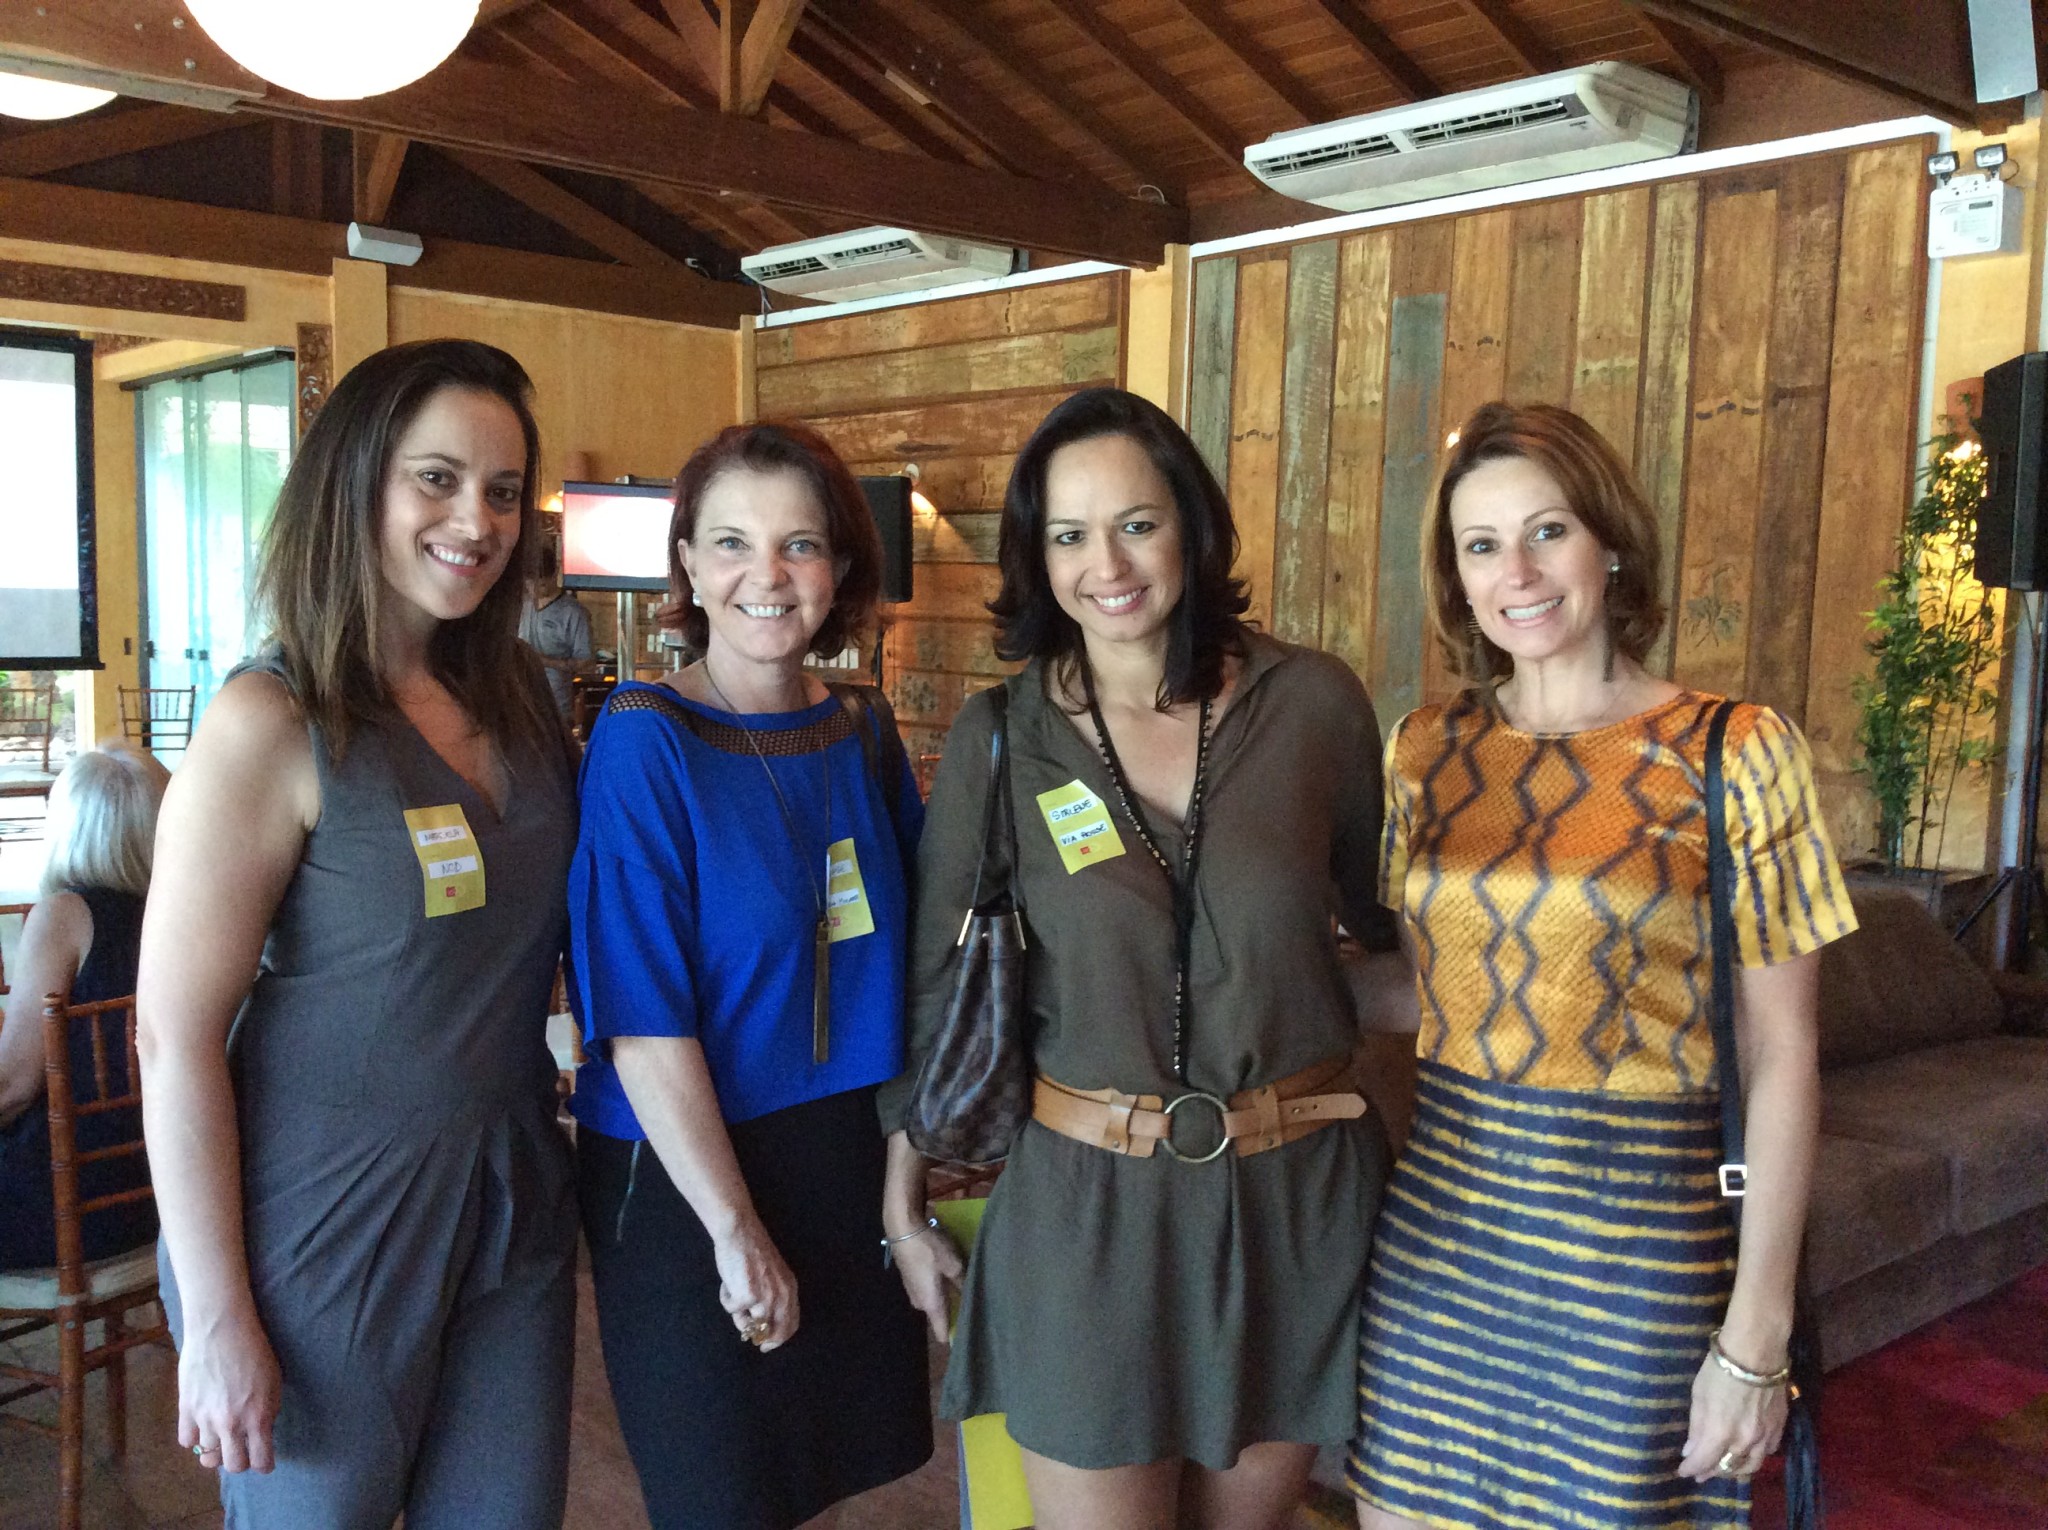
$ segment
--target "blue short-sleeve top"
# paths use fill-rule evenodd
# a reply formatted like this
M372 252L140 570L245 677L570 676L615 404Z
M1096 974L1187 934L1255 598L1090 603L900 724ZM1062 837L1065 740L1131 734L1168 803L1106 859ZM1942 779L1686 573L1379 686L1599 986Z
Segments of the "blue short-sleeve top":
M645 1139L610 1059L610 1038L641 1035L694 1038L702 1045L724 1119L731 1123L891 1078L903 1068L908 893L906 875L922 825L923 807L905 763L893 794L876 777L891 753L865 744L848 708L836 696L794 713L735 714L700 705L666 687L630 682L618 686L595 727L580 775L581 829L570 872L569 996L586 1044L571 1110L584 1126L623 1140ZM849 840L874 931L834 941L829 948L829 1044L826 1062L814 1062L814 950L819 896L827 887L827 849L838 844L836 898L846 896L844 842Z

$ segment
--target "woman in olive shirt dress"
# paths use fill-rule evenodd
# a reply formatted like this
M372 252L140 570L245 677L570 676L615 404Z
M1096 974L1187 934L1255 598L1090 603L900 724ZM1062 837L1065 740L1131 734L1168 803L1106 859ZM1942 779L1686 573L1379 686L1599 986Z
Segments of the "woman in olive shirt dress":
M1247 598L1229 573L1237 539L1222 492L1179 426L1137 396L1104 388L1076 395L1048 415L1017 461L1001 529L1000 653L1031 661L1006 687L1038 1103L995 1189L969 1268L941 1407L951 1417L1001 1411L1020 1446L1040 1527L1178 1522L1239 1529L1285 1523L1320 1444L1350 1431L1360 1290L1387 1150L1349 1075L1358 1021L1340 968L1330 912L1382 945L1391 933L1374 897L1381 801L1379 733L1367 694L1341 661L1256 634L1241 620ZM928 807L912 953L913 1050L929 1040L949 993L955 940L978 860L994 708L978 695L955 723ZM937 1236L919 1236L893 1249L914 1302L935 1312L956 1262ZM893 1235L922 1225L921 1162L898 1133L884 1221ZM1191 924L1182 1004L1174 885L1191 859ZM1221 1107L1267 1116L1258 1130L1223 1141ZM1055 833L1098 822L1108 826L1062 849ZM882 1102L900 1125L902 1087Z

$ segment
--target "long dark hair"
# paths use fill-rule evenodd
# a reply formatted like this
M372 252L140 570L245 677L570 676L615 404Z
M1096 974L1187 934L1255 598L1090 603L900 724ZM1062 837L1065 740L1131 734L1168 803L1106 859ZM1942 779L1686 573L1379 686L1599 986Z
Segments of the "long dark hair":
M827 659L881 624L882 554L878 528L860 486L832 446L815 429L790 420L728 426L692 453L678 474L669 533L668 557L669 599L655 614L658 625L681 633L687 646L702 653L709 639L708 619L703 609L690 603L692 586L680 553L681 544L692 542L704 497L717 480L732 470L793 474L806 484L826 516L825 532L833 557L844 567L835 586L833 604L811 640L810 653Z
M1054 408L1038 426L1017 458L1008 486L999 538L1000 592L989 608L998 622L996 653L1005 660L1047 659L1049 667L1071 668L1083 655L1081 630L1057 604L1045 566L1046 482L1050 459L1062 446L1106 436L1124 436L1140 446L1167 482L1180 518L1183 583L1180 601L1170 614L1166 661L1158 699L1160 708L1216 695L1222 689L1224 656L1244 652L1249 597L1242 581L1230 575L1237 551L1237 536L1226 495L1189 437L1165 412L1146 399L1122 389L1106 387L1078 392Z
M519 540L507 568L469 616L438 624L428 644L427 667L479 727L500 746L549 739L559 726L543 709L516 637L526 578L537 557L542 532L535 497L540 435L530 407L531 382L517 360L500 349L474 341L443 339L392 346L361 361L338 383L305 433L283 486L264 543L256 593L299 706L326 734L329 749L339 757L355 727L388 718L395 705L379 672L376 649L379 609L387 595L380 560L383 484L396 443L431 397L444 388L468 389L501 399L517 417L525 444Z

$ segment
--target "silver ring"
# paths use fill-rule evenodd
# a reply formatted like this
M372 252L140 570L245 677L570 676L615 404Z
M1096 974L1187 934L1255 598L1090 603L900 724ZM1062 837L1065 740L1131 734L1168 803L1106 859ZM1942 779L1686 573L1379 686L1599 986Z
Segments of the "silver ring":
M200 1444L195 1444L190 1448L195 1457L202 1457L206 1454L211 1453L217 1449L217 1447L211 1447Z
M1739 1457L1737 1452L1731 1449L1722 1455L1718 1463L1718 1470L1723 1473L1734 1474Z

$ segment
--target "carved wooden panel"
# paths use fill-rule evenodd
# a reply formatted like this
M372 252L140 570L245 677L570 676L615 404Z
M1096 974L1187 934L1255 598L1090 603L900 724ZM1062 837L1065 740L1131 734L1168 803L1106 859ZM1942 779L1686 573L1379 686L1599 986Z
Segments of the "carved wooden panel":
M302 323L297 326L296 365L297 433L301 440L333 386L332 326Z
M246 289L238 285L153 276L137 273L0 259L0 299L123 310L239 323L246 318Z

